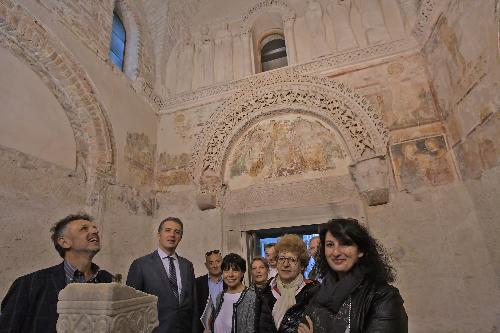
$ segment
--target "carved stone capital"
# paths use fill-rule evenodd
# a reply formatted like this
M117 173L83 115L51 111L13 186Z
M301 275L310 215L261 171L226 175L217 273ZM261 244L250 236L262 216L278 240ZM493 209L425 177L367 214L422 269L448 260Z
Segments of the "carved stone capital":
M199 184L198 193L196 197L196 201L198 206L201 211L216 208L218 204L218 198L220 191L222 187L222 181L219 175L212 170L207 168L202 174L199 180Z
M359 161L351 166L351 173L354 179L358 191L369 206L373 206L387 203L389 200L388 168L385 156L379 156L364 160Z
M248 30L244 30L240 32L240 38L244 41L249 39L250 37L250 31Z
M59 315L56 327L58 333L78 333L82 332L117 333L148 333L158 326L157 297L136 290L130 287L116 283L95 284L75 283L69 285L59 293L59 301L57 307Z
M199 192L196 196L196 203L199 209L202 211L216 208L217 206L217 193L213 192Z
M286 27L290 27L294 24L296 17L294 13L283 17L283 22Z

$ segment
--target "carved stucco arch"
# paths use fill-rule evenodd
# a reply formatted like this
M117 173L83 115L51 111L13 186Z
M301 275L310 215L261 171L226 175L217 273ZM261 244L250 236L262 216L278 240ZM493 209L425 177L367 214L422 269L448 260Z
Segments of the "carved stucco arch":
M384 188L384 196L389 194L386 185L361 184L362 180L373 183L373 179L366 179L386 175L385 157L387 150L388 132L377 110L363 97L346 85L329 79L286 73L276 75L271 73L267 75L268 81L262 80L263 84L240 90L220 105L204 127L194 150L192 161L193 177L199 188L201 206L205 205L209 208L217 205L219 193L223 187L223 178L227 160L235 142L242 136L249 127L262 119L287 112L308 114L319 118L336 128L342 136L353 162L352 173L356 180L360 192L366 192L368 188ZM388 200L380 198L368 204L378 204Z
M249 33L256 19L263 14L271 12L277 13L282 17L284 22L288 20L293 20L295 17L295 13L291 10L286 1L280 0L266 0L260 2L253 7L243 16L241 26L241 34Z
M87 204L93 205L97 199L98 182L104 180L108 182L113 182L115 177L115 144L110 123L105 110L95 93L96 89L90 80L71 54L54 35L49 32L22 7L9 0L0 0L0 46L9 50L35 72L47 86L61 105L67 116L74 133L77 151L77 169L83 173L90 190Z

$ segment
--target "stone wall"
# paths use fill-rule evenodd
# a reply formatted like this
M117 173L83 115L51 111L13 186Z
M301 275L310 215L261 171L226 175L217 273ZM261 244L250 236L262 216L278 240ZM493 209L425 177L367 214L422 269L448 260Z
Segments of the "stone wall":
M478 210L475 202L480 201L484 206L488 205L488 200L471 197L465 185L455 184L417 190L411 193L392 191L390 201L387 205L369 208L367 212L368 227L390 252L398 275L396 286L400 287L409 319L409 332L496 332L499 326L499 292L495 269L494 258L486 248L487 238L481 229L483 212ZM487 218L494 218L495 212Z
M134 44L134 52L129 46L126 53L132 53L138 58L132 61L136 63L136 73L129 73L132 78L141 77L150 85L154 84L155 74L153 49L144 13L141 6L132 1L126 0L115 1L109 0L97 2L90 6L86 1L44 0L38 0L39 3L52 13L55 19L59 22L96 55L103 61L107 62L112 29L113 12L116 11L120 16L127 32L127 44Z
M49 229L56 221L69 214L80 212L90 212L96 217L101 238L102 249L94 261L99 265L115 274L120 274L125 277L129 266L133 259L152 250L156 246L154 229L158 227L153 219L157 206L155 198L149 190L140 190L129 185L102 185L96 195L94 206L89 206L88 198L90 189L82 174L6 147L0 147L0 212L0 225L4 231L0 237L1 250L4 255L1 260L0 279L0 299L4 296L11 283L19 276L57 263L61 261L51 242Z
M38 157L64 167L72 169L76 169L76 142L70 122L62 106L43 81L28 67L7 49L0 47L0 70L2 74L0 78L0 99L2 103L2 111L0 115L0 141L3 145Z
M69 170L31 156L2 146L0 152L0 226L3 231L0 236L0 247L2 254L0 269L0 298L4 296L11 283L19 276L61 262L59 256L54 248L50 238L49 230L55 221L70 213L82 211L86 204L87 194L87 189L81 178L76 175L74 170ZM100 258L96 256L96 262L100 263Z
M101 1L92 6L88 6L88 3L84 1L69 1L39 0L39 3L55 14L58 19L62 22L67 29L71 31L90 48L103 60L107 59L109 47L109 41L111 37L112 16L108 14L113 12L114 1L111 0Z
M500 85L499 6L498 1L469 2L451 1L445 12L437 23L436 28L424 48L424 53L428 61L438 108L443 117L464 183L470 194L478 220L475 231L481 233L492 266L496 273L497 286L500 286L499 264L500 251L498 245L500 230L497 208L498 188L494 185L500 182L498 171L500 163L500 143L499 139L500 129L500 102L498 93Z
M15 58L13 68L18 68L13 85L33 91L29 98L23 99L2 95L2 102L9 103L9 110L2 108L0 118L3 124L10 124L9 130L21 134L24 141L18 141L15 146L2 139L1 160L1 204L0 225L5 231L1 240L3 257L1 261L0 294L2 298L15 277L60 262L50 240L49 228L59 219L70 213L87 212L96 217L102 237L102 252L95 258L96 262L112 272L125 275L132 259L149 251L155 242L151 224L157 208L157 203L152 192L156 151L156 118L154 110L136 87L137 82L117 70L90 47L85 38L93 39L92 33L84 29L84 25L95 25L97 21L89 21L91 16L81 16L72 28L63 20L71 20L71 14L78 11L73 2L21 2L21 5L8 0L0 0L0 46L8 59ZM73 144L72 150L47 138L51 134L59 133L58 139ZM84 36L77 35L73 28L89 32ZM56 8L70 12L67 16L59 17L60 13ZM43 155L39 145L45 145L48 154ZM58 155L65 161L74 161L70 163L59 162ZM100 11L100 5L88 11ZM94 19L105 19L99 14ZM30 154L36 148L36 157ZM53 103L56 107L49 111Z

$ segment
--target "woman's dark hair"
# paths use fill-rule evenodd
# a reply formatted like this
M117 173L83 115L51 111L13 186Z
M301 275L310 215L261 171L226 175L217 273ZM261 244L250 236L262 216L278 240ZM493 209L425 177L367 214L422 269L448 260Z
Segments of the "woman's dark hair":
M237 254L233 253L229 253L223 258L221 267L222 271L226 271L230 269L244 273L246 272L246 260Z
M363 255L356 264L364 267L368 278L376 282L393 282L395 279L395 273L393 268L390 264L388 255L382 245L372 237L366 228L355 219L348 218L331 219L327 224L320 232L320 251L319 268L321 276L325 276L331 269L328 264L325 257L325 238L328 231L343 245L357 245Z

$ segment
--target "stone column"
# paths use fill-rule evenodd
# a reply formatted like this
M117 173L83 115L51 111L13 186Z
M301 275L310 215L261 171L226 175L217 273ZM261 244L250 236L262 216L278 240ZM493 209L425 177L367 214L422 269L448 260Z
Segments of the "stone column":
M369 206L373 206L387 203L389 200L388 168L385 156L378 156L365 160L359 161L355 164L351 166L351 172L358 190L365 201Z
M252 74L251 50L250 45L251 40L250 35L250 31L243 31L240 35L242 46L242 65L241 72L243 78Z
M284 29L284 34L288 61L288 65L291 65L296 64L297 60L296 53L296 47L294 37L294 30L293 25L294 27L295 16L288 16L283 19Z
M59 316L56 328L58 333L81 333L85 332L112 333L149 333L158 326L157 297L136 290L127 286L116 283L90 284L84 283L71 283L59 293L59 301L57 305Z

